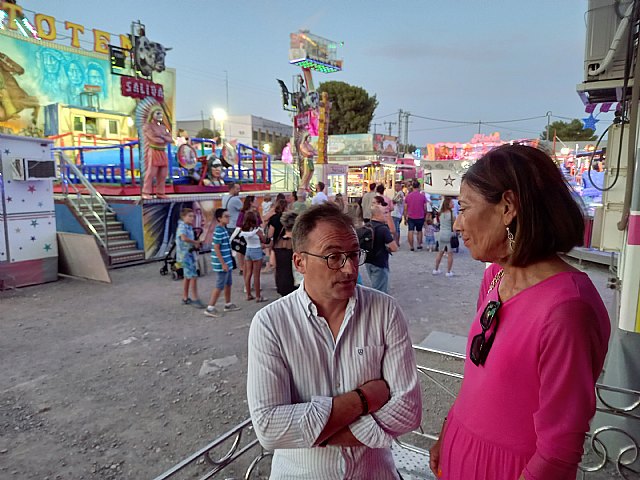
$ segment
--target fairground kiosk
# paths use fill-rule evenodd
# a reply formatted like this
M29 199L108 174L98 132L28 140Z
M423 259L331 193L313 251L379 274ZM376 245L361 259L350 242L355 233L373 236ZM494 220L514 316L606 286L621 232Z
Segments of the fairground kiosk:
M335 184L336 172L339 168L338 174L340 189L332 188L334 194L338 192L352 200L362 197L364 193L368 192L370 183L384 184L388 188L392 188L396 180L397 158L397 148L396 137L384 135L364 134L351 134L347 135L328 135L327 156L329 163L325 168L325 177L328 185ZM310 144L315 145L315 138Z
M55 164L51 156L51 141L35 138L0 135L0 290L53 281L58 279L58 252L56 238L56 223L52 183L56 175Z
M436 195L446 195L455 196L459 195L460 183L463 174L475 161L490 150L505 143L501 140L498 132L488 135L477 134L467 143L444 142L426 145L426 157L421 159L421 167L423 171L423 186L425 193Z
M154 102L161 107L165 130L175 139L177 133L173 121L175 109L175 69L165 68L164 59L169 49L149 39L144 25L134 21L130 34L115 35L67 21L63 30L53 16L39 13L29 18L19 5L4 2L0 11L0 81L0 133L48 138L55 142L52 149L59 173L58 181L54 183L56 220L59 231L94 235L109 266L120 265L162 257L174 235L181 207L193 207L197 213L197 222L207 236L212 229L213 212L231 180L241 183L243 192L270 190L270 157L262 151L222 139L194 139L179 152L175 142L168 142L164 147L168 163L165 198L142 198L141 192L145 170L145 162L139 138L143 124L136 115L142 102ZM211 169L206 158L213 150L222 158L224 169Z

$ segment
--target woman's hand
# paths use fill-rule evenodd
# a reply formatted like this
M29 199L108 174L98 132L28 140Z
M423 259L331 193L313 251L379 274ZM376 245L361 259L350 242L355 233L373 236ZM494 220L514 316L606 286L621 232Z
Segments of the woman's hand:
M440 478L442 474L440 467L440 457L441 443L441 439L438 439L434 445L430 448L429 466L431 470L436 477L436 478Z

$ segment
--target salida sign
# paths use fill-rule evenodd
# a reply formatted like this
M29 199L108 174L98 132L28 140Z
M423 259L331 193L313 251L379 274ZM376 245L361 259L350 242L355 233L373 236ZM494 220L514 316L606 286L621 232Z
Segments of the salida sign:
M145 79L125 76L121 77L121 78L121 92L123 96L125 96L140 99L147 97L152 97L160 102L164 102L164 95L163 86L161 85Z

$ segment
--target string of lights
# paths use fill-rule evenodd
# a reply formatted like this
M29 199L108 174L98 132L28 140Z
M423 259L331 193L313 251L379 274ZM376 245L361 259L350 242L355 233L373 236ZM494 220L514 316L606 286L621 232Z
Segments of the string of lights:
M546 115L542 115L522 118L505 120L486 121L480 120L473 121L467 120L458 120L444 119L431 117L410 113L409 116L417 118L432 121L447 123L452 123L469 125L488 124L493 124L512 123L519 122L542 119L548 117Z

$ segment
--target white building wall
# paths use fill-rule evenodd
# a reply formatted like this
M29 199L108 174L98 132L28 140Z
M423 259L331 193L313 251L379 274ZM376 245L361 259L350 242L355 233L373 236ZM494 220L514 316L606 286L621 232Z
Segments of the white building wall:
M290 138L292 135L292 125L286 124L256 116L250 115L230 115L224 124L225 137L231 140L236 139L240 143L262 149L265 143L275 143L278 138ZM189 135L194 137L198 131L203 128L203 119L177 121L177 128L186 130ZM204 128L212 128L219 129L219 125L215 125L213 120L205 118L204 123Z

